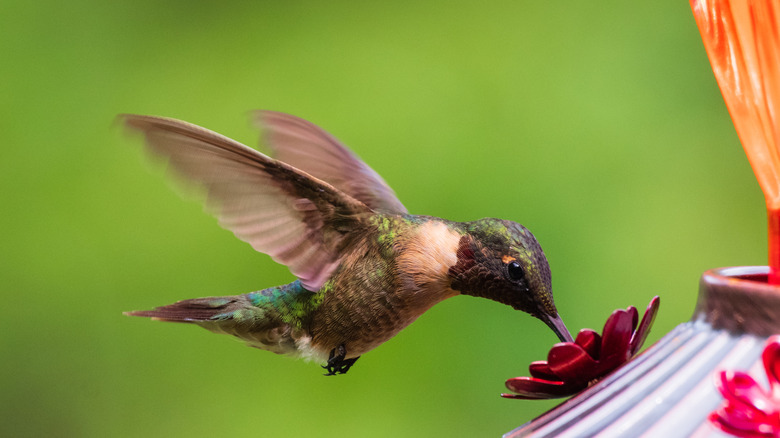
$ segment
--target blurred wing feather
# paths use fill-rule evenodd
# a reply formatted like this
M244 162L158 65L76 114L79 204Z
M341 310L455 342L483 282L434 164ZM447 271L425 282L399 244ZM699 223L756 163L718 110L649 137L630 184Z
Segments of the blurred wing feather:
M406 209L386 182L377 173L334 137L319 127L307 121L288 114L270 111L256 111L253 118L256 124L263 132L264 142L272 151L275 158L302 170L330 184L373 209L384 213L407 214Z
M142 133L151 152L168 160L169 168L186 181L206 190L206 210L218 217L220 225L234 233L238 238L247 242L256 250L270 255L274 260L287 266L302 282L307 289L316 291L325 283L340 262L338 255L349 240L349 232L360 226L365 215L372 213L370 208L328 184L291 166L268 157L253 149L214 132L179 120L149 116L123 115L121 118L126 126Z

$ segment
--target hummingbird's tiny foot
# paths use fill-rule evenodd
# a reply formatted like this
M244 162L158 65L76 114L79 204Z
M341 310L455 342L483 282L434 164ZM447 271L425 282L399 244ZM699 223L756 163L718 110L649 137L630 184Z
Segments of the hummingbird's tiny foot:
M331 351L327 363L328 364L321 366L329 372L324 375L329 376L339 374L345 374L357 360L360 357L346 359L346 349L343 343Z

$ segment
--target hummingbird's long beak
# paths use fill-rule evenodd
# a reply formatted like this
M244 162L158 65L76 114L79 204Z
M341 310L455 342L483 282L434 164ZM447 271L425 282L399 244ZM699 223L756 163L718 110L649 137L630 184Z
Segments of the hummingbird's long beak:
M562 320L558 314L555 314L555 316L544 315L541 319L549 326L562 342L574 342L573 338Z

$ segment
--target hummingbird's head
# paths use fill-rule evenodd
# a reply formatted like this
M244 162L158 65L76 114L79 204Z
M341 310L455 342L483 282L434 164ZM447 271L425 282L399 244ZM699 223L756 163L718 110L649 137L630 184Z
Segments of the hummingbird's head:
M453 289L467 295L483 297L506 304L540 319L548 325L563 342L573 340L558 314L552 295L550 268L543 251L533 234L521 225L510 221L490 218L464 223L464 233L458 245L456 264L449 269Z

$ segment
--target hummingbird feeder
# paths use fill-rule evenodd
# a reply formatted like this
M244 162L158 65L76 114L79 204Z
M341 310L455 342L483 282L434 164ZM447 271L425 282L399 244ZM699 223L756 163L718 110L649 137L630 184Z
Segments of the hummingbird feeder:
M698 301L690 321L682 323L645 351L634 358L633 336L643 340L658 306L655 298L637 329L635 309L614 312L601 335L583 330L571 347L554 346L546 362L534 362L529 369L532 376L509 379L506 386L515 393L508 398L556 398L583 391L539 417L504 435L505 438L530 437L636 436L657 437L780 437L780 262L780 70L780 0L691 0L691 6L716 78L743 147L765 196L768 214L769 246L768 266L720 268L705 272L700 279ZM610 362L611 370L596 366L606 359L598 355L618 350L626 360ZM628 338L628 350L618 347Z

